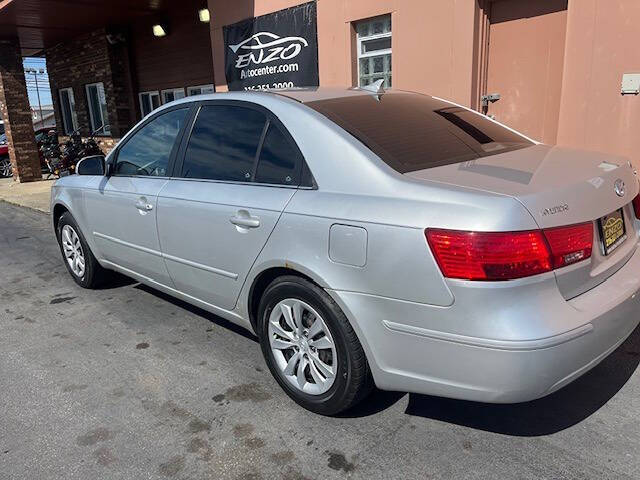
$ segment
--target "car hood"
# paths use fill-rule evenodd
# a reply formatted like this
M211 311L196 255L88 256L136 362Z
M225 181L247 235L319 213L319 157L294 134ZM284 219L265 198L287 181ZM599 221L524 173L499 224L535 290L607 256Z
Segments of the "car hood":
M626 159L606 154L546 145L534 145L529 147L465 162L412 172L404 174L412 178L460 186L514 197L526 207L540 227L545 228L582 222L599 218L630 202L638 192L638 184L632 166ZM616 193L615 184L618 179L625 183L625 192L621 197Z

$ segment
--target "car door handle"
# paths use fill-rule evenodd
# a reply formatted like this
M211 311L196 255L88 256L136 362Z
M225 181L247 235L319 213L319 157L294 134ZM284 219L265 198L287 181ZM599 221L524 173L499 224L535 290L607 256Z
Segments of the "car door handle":
M260 226L260 221L258 217L254 217L250 215L248 211L244 210L239 210L236 215L231 217L230 220L231 223L237 226L247 228L256 228Z
M141 199L136 202L135 207L139 210L144 212L148 212L152 210L153 209L153 205L152 204L147 202L146 199Z

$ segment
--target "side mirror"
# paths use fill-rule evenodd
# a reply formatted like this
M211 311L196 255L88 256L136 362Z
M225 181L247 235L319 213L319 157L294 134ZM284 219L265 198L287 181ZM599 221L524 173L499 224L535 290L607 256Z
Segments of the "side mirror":
M105 175L105 157L101 155L95 155L93 156L88 156L81 159L78 163L76 167L76 173L79 175Z

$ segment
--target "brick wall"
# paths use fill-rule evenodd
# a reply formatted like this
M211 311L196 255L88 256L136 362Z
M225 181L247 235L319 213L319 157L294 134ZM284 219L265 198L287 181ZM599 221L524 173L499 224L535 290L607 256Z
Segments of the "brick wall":
M105 29L99 29L46 50L47 67L59 133L64 133L60 104L59 89L72 87L74 97L76 114L82 135L89 135L91 126L86 93L86 84L103 82L107 106L107 114L112 136L119 138L135 124L135 112L133 108L127 49L126 43L111 46L107 41Z
M27 94L20 47L17 40L0 40L0 113L5 123L5 129L9 146L9 155L12 165L14 178L22 182L42 180L39 158L32 121L32 116Z

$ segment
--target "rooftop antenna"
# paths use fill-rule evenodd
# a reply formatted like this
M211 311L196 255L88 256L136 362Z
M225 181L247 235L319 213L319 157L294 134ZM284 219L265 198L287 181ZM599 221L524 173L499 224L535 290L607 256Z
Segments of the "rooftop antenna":
M374 94L377 101L380 101L380 97L386 92L383 87L384 79L380 79L370 84L360 87L360 89L370 92Z

